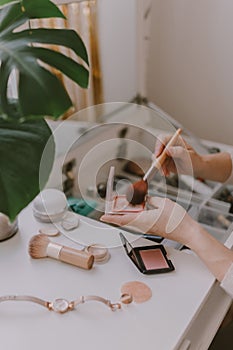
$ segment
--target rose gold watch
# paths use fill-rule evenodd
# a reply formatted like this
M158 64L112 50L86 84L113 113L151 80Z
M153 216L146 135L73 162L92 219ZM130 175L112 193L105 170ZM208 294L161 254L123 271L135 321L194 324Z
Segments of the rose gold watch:
M23 295L8 295L0 297L0 302L11 301L26 301L36 303L47 308L49 310L51 310L61 314L74 309L79 305L89 301L95 301L103 303L107 306L113 311L121 309L121 303L128 304L132 302L132 297L128 294L123 294L121 297L119 302L113 303L109 300L105 299L105 298L93 295L85 296L81 296L77 299L70 302L63 298L56 299L52 302L41 299L33 296Z

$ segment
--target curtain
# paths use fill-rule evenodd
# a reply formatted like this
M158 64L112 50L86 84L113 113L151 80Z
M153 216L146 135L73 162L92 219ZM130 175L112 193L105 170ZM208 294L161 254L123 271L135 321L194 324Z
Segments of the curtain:
M50 19L32 20L32 27L36 28L38 26L55 28L67 28L76 30L84 42L87 49L90 65L89 70L90 74L89 81L89 85L87 89L80 88L80 87L55 69L52 71L56 73L64 84L73 102L74 106L72 110L69 110L63 118L65 119L75 112L90 106L101 104L103 101L103 93L100 58L99 55L98 34L97 11L97 7L96 0L90 0L79 2L74 0L58 5L60 9L66 17L66 20L60 19ZM56 49L74 59L76 59L72 51L62 47L56 48ZM62 1L54 1L59 3Z

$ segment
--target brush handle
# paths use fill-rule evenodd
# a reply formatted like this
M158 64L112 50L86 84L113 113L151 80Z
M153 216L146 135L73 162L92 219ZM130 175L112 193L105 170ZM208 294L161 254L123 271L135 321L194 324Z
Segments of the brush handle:
M152 176L150 175L154 175L162 166L167 157L166 150L166 148L168 148L174 145L177 141L180 134L182 130L180 128L176 130L176 131L165 147L161 154L152 162L151 166L146 173L143 178L144 181L149 180L149 176L151 178Z
M84 251L78 250L68 247L63 246L60 252L59 256L59 260L76 266L80 267L84 269L91 269L93 265L94 261L94 256Z
M47 256L56 259L76 266L85 269L91 269L93 265L94 261L94 256L84 251L75 249L61 245L56 243L50 242L47 247Z

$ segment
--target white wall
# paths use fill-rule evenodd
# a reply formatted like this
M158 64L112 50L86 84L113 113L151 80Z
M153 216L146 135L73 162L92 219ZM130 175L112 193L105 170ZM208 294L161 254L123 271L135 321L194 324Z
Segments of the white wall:
M233 0L152 0L152 25L148 81L148 98L180 122L186 127L194 132L197 136L233 145L233 19Z
M138 89L138 79L137 74L138 70L137 53L137 0L97 0L97 14L98 20L99 44L101 71L103 80L104 102L128 102L137 95ZM52 0L57 4L63 4L73 2L81 2L86 0Z
M131 100L137 93L137 60L136 56L137 52L136 33L136 0L98 0L98 20L101 60L102 73L103 79L104 94L105 102L122 102Z

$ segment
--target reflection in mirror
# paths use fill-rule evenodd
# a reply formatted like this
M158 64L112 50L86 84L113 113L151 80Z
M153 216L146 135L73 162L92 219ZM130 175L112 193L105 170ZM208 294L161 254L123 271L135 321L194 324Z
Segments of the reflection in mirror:
M65 140L70 143L66 148L62 156L63 160L63 173L66 177L66 180L63 175L62 187L67 196L72 206L77 212L88 216L98 220L103 213L105 205L106 185L110 167L115 166L114 189L120 194L124 194L129 185L141 179L151 164L154 150L157 138L164 134L174 134L175 129L174 125L157 112L142 105L127 103L109 103L89 108L73 115L71 119L65 122L65 128L70 121L72 127L77 119L78 126L80 119L84 120L91 116L99 121L99 124L94 123L88 124L87 129L82 132L81 136L72 138ZM183 205L186 209L189 208L192 192L190 188L181 181L178 175L166 179L159 171L149 185L149 194L154 195L165 196L169 195ZM59 127L55 131L59 133Z
M50 122L56 140L57 152L56 162L47 186L62 189L65 193L71 210L91 221L88 224L88 229L79 228L76 232L72 232L72 239L79 241L81 239L89 244L95 242L107 245L119 245L118 232L110 229L106 232L100 224L99 220L105 210L106 194L106 185L110 167L115 166L114 189L120 195L124 194L129 185L141 179L151 164L156 141L163 134L173 135L177 127L176 123L164 113L157 108L153 109L142 105L130 103L108 103L88 108L73 115L70 119L59 124ZM219 199L211 198L219 185L208 181L201 181L192 177L181 174L172 174L167 178L161 172L157 172L149 184L148 194L152 196L167 197L182 205L195 219L202 218L199 214L205 202L222 212L225 208ZM203 153L209 152L183 129L182 138ZM135 232L129 230L135 238ZM98 123L92 121L98 119Z

